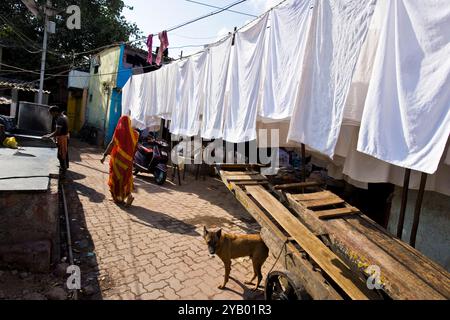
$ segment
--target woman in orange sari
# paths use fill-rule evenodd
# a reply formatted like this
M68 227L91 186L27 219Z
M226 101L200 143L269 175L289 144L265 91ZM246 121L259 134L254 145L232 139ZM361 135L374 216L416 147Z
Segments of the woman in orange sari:
M112 140L105 152L101 161L102 164L109 154L111 157L110 162L109 185L111 194L114 200L117 204L121 204L125 203L128 207L131 205L134 199L131 194L133 190L133 161L137 145L139 134L131 126L131 119L127 116L122 116L119 120Z

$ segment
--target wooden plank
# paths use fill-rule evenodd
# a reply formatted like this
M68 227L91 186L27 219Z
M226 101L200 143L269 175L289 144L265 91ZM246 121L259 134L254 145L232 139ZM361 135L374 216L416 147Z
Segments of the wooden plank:
M386 231L381 231L375 226L375 222L370 223L365 219L357 218L359 219L346 218L345 221L353 228L364 234L368 239L375 243L385 252L396 258L401 263L410 270L417 276L441 294L448 299L450 299L450 273L446 271L441 267L437 266L430 259L425 257L412 247L405 243L401 243Z
M310 193L302 194L292 194L292 196L295 200L300 201L305 201L318 200L330 198L339 198L339 197L329 191L321 191L319 192Z
M273 217L295 240L322 269L326 273L333 279L351 299L361 300L374 299L377 297L374 292L370 292L364 283L359 279L355 279L355 276L338 256L337 256L330 250L297 219L291 214L289 210L285 207L274 197L261 186L248 186L246 189Z
M333 198L318 200L309 201L301 203L300 204L305 206L306 208L311 209L316 208L329 206L336 205L342 205L346 202L345 201L339 198Z
M245 169L252 166L253 165L245 164L217 164L217 166L221 169Z
M269 185L269 182L267 181L255 181L252 180L248 181L234 181L233 183L237 185L237 186L248 185Z
M266 181L267 179L267 178L261 175L237 175L235 176L227 176L225 177L228 182L243 181L253 180L256 181Z
M315 211L314 213L319 219L324 220L339 218L360 213L360 212L357 208L351 207L347 207L345 208L333 209L329 210L319 211Z
M258 175L261 173L254 171L222 171L225 176L233 176L250 175Z
M381 277L383 285L383 289L392 299L407 300L436 299L443 299L444 297L433 289L419 277L405 266L404 262L398 261L395 253L391 252L386 252L379 247L380 243L370 241L367 237L367 232L361 232L350 227L346 221L349 220L362 220L363 215L354 216L347 219L343 219L322 221L316 217L316 213L301 206L290 194L286 194L287 198L291 206L297 213L302 221L314 232L318 232L327 233L331 241L331 245L334 252L361 272L369 276L365 271L369 266L374 265L381 267Z
M361 215L359 223L378 231L379 234L383 235L400 247L402 247L398 249L401 251L406 251L408 255L408 263L413 262L413 264L418 264L418 266L426 266L428 270L424 272L426 276L430 273L439 273L443 278L439 279L439 282L445 284L447 292L446 293L447 298L450 299L450 273L443 268L443 267L424 255L419 251L394 236L390 233L384 228L375 222L365 215ZM388 249L392 251L392 246Z
M313 187L317 187L321 185L316 182L303 182L299 183L296 183L279 185L275 185L274 188L277 190L285 190L301 188Z
M299 278L309 294L316 300L343 300L342 296L331 286L327 282L321 274L314 270L313 266L309 262L302 258L302 255L292 243L287 243L286 247L291 254L287 259L279 259L284 263L287 270L292 270ZM246 193L243 189L231 182L230 187L235 193L236 198L244 207L255 220L259 223L261 227L267 229L273 236L276 242L278 242L280 247L284 244L286 237L283 233L270 219L256 204ZM270 250L276 250L272 253L278 254L277 248L270 246Z

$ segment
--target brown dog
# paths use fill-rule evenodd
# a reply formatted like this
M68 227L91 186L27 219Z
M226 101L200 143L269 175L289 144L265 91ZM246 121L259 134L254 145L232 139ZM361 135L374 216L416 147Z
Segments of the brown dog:
M257 282L253 290L257 290L262 279L261 268L268 256L269 250L261 238L260 234L254 235L241 235L229 234L222 232L222 228L216 231L208 231L206 227L204 227L204 238L208 246L210 254L216 254L223 262L225 266L225 276L223 285L219 285L219 289L224 289L229 279L231 267L231 259L248 256L252 259L254 274L253 278L245 284L251 284L257 277Z

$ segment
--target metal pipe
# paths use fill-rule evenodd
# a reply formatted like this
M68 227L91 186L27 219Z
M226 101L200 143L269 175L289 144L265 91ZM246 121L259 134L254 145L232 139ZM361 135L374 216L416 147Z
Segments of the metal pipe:
M413 223L411 231L410 242L411 247L415 247L416 241L417 232L419 223L421 210L422 206L425 189L428 175L426 173L422 173L421 177L420 188L417 197Z
M405 171L403 188L402 195L402 199L399 217L397 229L397 237L401 240L404 223L406 209L408 196L409 186L410 181L411 169L406 169Z
M51 6L51 2L47 0L47 5L44 10L44 26L43 45L41 63L40 80L38 98L38 104L42 104L43 102L43 95L44 79L45 73L46 59L47 49L48 29L48 25L49 21L48 17L47 8Z

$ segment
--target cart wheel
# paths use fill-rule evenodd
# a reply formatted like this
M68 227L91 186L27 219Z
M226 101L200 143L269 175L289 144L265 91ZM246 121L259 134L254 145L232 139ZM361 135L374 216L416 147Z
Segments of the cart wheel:
M265 299L270 301L273 300L310 300L310 298L303 286L290 272L286 271L275 271L268 274L266 279L265 290Z

